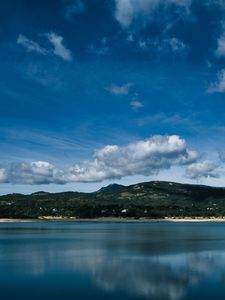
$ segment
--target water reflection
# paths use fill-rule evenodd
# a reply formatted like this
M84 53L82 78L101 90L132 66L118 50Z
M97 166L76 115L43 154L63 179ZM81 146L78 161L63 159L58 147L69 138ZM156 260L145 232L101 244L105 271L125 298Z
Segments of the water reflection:
M36 280L43 277L46 281L56 274L68 281L79 282L79 276L86 279L87 288L101 290L109 294L123 293L128 297L156 299L162 300L167 299L171 300L194 299L193 290L199 295L205 294L201 287L205 285L207 290L208 281L219 289L222 300L225 296L225 288L224 284L225 272L225 252L224 225L203 225L199 224L191 225L185 224L180 227L161 225L128 225L114 224L70 225L66 226L57 224L55 226L51 224L43 236L43 228L36 227L17 230L6 228L0 226L0 283L0 288L3 289L4 279L8 276L13 280L30 277ZM211 295L204 295L204 299L210 299Z
M122 257L112 256L105 253L92 253L87 251L77 259L71 260L73 270L88 273L91 277L95 285L107 291L114 292L119 290L142 296L152 297L154 299L165 299L178 300L184 298L187 290L190 286L199 284L207 276L211 276L218 275L218 270L225 261L225 254L215 252L187 253L166 256L162 255L150 257ZM224 267L220 272L221 279L225 274Z

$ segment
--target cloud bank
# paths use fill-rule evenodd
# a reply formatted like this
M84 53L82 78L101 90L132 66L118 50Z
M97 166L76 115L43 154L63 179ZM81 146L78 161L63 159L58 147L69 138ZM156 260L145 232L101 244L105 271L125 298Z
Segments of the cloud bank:
M95 152L93 160L85 161L75 165L70 170L71 176L71 180L76 181L86 182L101 181L105 179L120 178L132 175L142 175L149 176L157 173L164 169L168 169L175 165L185 165L194 162L199 158L199 154L197 152L188 150L186 144L185 140L176 135L168 136L154 136L148 139L129 144L125 146L109 145Z
M176 135L166 136L157 135L145 140L141 140L124 146L112 145L108 145L95 152L92 159L83 161L72 166L66 170L60 170L48 162L41 161L12 164L7 167L0 167L0 183L25 184L48 184L52 183L59 184L65 184L71 182L93 182L102 181L106 179L118 179L126 176L137 175L141 175L148 176L156 174L163 170L168 169L174 166L183 166L195 163L201 155L198 152L188 149L185 140Z

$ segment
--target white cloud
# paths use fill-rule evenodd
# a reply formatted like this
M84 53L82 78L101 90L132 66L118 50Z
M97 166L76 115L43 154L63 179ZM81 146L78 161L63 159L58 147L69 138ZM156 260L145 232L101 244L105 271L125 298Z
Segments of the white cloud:
M131 101L130 104L131 108L135 111L138 111L141 107L142 109L143 105L140 101L134 100L135 101Z
M30 185L34 184L38 185L39 184L51 184L49 183L63 184L67 182L65 176L62 171L59 170L49 163L44 161L37 161L29 163L25 162L16 164L12 164L11 166L4 170L5 182L9 182L13 184L30 184ZM0 173L0 179L1 177L1 171Z
M11 164L5 167L0 167L0 183L37 185L46 184L63 184L75 182L99 182L105 180L110 180L119 179L128 176L145 176L156 175L161 171L170 169L172 167L181 167L190 165L186 171L186 176L193 179L201 177L214 176L215 178L214 169L217 167L211 162L196 163L200 156L198 152L188 149L185 140L176 135L166 136L157 135L145 140L141 140L124 146L112 145L108 145L95 152L92 159L82 161L74 165L67 169L61 170L48 162L44 161L24 162Z
M225 92L225 69L223 69L218 73L217 80L217 81L209 86L208 90L206 91L209 93L221 93Z
M217 43L217 48L215 52L215 53L217 57L225 56L225 33L224 33L218 38Z
M207 178L212 177L218 177L218 174L214 171L216 170L218 166L214 163L210 161L202 161L204 162L200 162L194 163L190 165L186 168L186 177L193 179L199 179L203 177Z
M142 16L140 17L150 18L156 9L162 6L167 7L171 5L175 5L180 8L181 8L184 14L185 14L189 13L189 9L191 4L191 0L166 0L168 1L160 0L146 0L142 1L138 0L115 0L116 8L115 13L115 17L122 27L126 28L130 26L134 21L137 17Z
M21 45L29 52L35 52L39 54L45 55L49 55L53 53L55 55L63 59L63 60L70 61L72 60L72 54L70 50L66 48L63 44L63 37L53 32L49 32L51 33L44 34L45 39L47 37L49 42L50 42L52 47L48 49L44 48L41 46L36 42L29 39L25 36L21 34L19 35L17 39L17 43Z
M120 85L112 84L108 87L106 87L106 90L113 94L117 96L123 95L127 95L129 93L130 87L133 85L130 83L125 83L127 84Z
M26 51L31 52L35 52L44 55L48 54L48 50L47 50L39 45L38 43L33 41L29 39L25 36L21 34L20 34L17 39L17 44L19 44L23 46L26 50Z
M8 179L7 177L7 173L5 168L0 168L0 183L7 183Z
M182 156L181 155L177 161L177 164L180 165L185 165L192 164L192 163L197 161L197 160L203 155L198 152L194 150L187 150L187 155Z
M215 55L218 57L224 57L225 55L225 22L221 22L221 26L220 35L217 39L217 47L215 51Z
M56 56L58 56L67 61L71 61L72 59L72 54L70 50L66 48L63 44L63 37L53 32L51 32L47 34L47 36L50 42L53 46L54 47L53 52Z
M148 175L157 174L160 170L167 169L174 165L183 165L195 162L199 156L198 152L188 150L186 146L185 140L176 135L168 136L162 136L154 136L149 139L130 144L122 147L115 145L109 145L95 152L93 160L85 161L75 165L70 170L71 175L69 180L73 181L88 182L101 181L105 179L121 178L125 176L134 175Z

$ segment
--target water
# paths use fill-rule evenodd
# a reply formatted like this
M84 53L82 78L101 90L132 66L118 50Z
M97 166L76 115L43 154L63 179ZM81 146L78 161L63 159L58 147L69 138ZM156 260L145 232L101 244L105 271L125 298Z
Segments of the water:
M96 300L107 299L129 299L133 300L140 299L174 300L205 299L225 299L225 224L215 223L106 223L40 223L28 223L0 224L0 298L4 300L57 299Z

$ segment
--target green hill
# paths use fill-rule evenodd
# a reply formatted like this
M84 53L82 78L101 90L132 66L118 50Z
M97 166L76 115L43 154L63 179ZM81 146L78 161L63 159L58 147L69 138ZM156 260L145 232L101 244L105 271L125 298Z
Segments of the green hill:
M142 217L151 218L178 217L209 217L214 216L216 217L225 216L225 189L199 185L192 185L169 182L165 182L151 181L132 185L125 187L121 186L117 189L101 190L95 193L84 193L74 192L52 193L38 192L30 195L12 194L0 196L0 218L36 218L42 216L56 216L85 218L108 217L131 217L138 218Z

